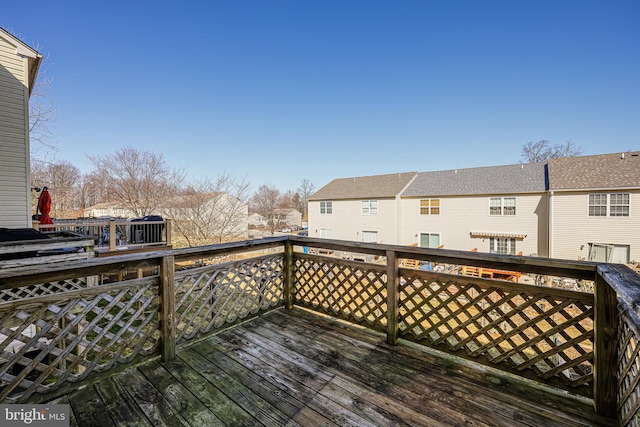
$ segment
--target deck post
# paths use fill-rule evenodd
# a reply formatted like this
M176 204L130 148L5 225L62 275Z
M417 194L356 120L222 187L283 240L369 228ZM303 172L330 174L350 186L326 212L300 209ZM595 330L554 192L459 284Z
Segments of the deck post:
M387 278L387 343L391 345L397 345L399 336L399 306L400 284L400 279L398 270L399 266L399 261L396 252L392 250L386 250L387 268L386 274Z
M168 255L161 258L160 271L160 302L159 307L160 311L161 355L163 361L172 361L175 357L176 336L175 313L175 261L173 255Z
M616 394L617 390L616 373L617 344L616 339L618 324L617 297L616 293L608 284L600 274L596 274L594 293L594 365L593 369L594 381L594 406L597 413L610 417L616 417Z
M116 223L114 218L109 219L109 251L112 251L111 252L116 250Z
M291 241L287 240L284 245L284 272L283 297L286 310L287 309L292 309L294 304L294 280L293 245Z
M166 245L168 246L172 246L172 223L171 219L165 219L165 223L166 241Z

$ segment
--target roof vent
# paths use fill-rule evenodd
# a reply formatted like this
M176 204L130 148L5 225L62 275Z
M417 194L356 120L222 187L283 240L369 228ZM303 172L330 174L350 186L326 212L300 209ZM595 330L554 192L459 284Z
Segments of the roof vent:
M621 159L624 159L625 157L625 153L623 153L625 152L621 153Z

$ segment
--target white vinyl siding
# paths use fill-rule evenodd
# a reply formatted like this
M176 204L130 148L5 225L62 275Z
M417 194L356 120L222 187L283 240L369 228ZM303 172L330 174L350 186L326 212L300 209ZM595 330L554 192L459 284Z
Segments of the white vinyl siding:
M377 243L397 244L397 208L395 199L377 199L377 215L361 215L362 200L358 199L346 200L332 200L332 215L320 214L320 201L310 201L308 212L308 228L310 237L321 237L320 228L333 229L333 239L353 241L362 241L362 230L378 231Z
M640 257L640 233L634 231L640 229L640 203L634 203L640 196L640 191L636 190L615 194L627 194L629 202L628 208L629 216L592 216L585 212L585 206L593 193L581 192L556 192L552 197L553 227L551 231L553 241L551 257L568 259L572 260L583 259L588 260L590 255L588 243L629 246L629 259L639 261ZM609 193L595 193L605 195Z
M480 195L476 196L452 196L440 197L440 215L420 215L420 201L426 198L403 198L400 221L401 227L399 245L420 245L420 233L434 231L440 233L443 239L440 244L446 249L471 251L475 248L482 252L489 252L488 238L472 237L471 232L504 233L527 236L517 240L517 252L521 252L525 255L536 254L540 256L548 256L548 198L546 194L535 193L533 194L521 194L509 197L516 198L517 208L517 215L487 215L487 208L489 197Z
M31 226L30 220L31 210L29 171L28 114L27 59L16 54L16 47L0 36L0 201L0 227L17 228Z

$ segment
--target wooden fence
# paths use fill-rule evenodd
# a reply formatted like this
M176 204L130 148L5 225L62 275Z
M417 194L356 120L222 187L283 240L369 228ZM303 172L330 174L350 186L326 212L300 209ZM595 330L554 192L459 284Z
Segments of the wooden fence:
M282 305L288 308L297 305L387 333L390 345L404 339L593 399L597 411L631 424L637 420L640 402L638 342L639 318L635 311L640 301L640 277L625 266L372 244L289 236L203 247L93 259L0 272L0 402L39 402L77 387L80 382L101 377L153 356L169 360L175 357L176 347ZM403 267L405 259L440 265L465 265L593 281L594 293L559 289L446 273L451 270L431 271ZM133 271L148 270L147 276L130 279L121 271ZM123 277L121 281L105 283L103 277Z

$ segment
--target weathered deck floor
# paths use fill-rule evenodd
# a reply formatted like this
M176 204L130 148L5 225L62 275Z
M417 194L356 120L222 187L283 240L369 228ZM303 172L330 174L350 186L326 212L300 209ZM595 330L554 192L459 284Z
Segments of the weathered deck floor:
M385 344L384 338L297 309L291 312L278 310L178 351L177 359L170 363L152 362L110 377L80 391L62 398L57 402L72 404L72 425L87 426L129 425L134 426L261 426L379 426L402 425L427 426L517 426L522 425L547 426L571 426L610 425L609 421L596 416L590 406L563 397L532 391L525 397L497 387L490 389L467 377L445 372L445 367L433 363L433 357L414 348L402 345L393 348Z

